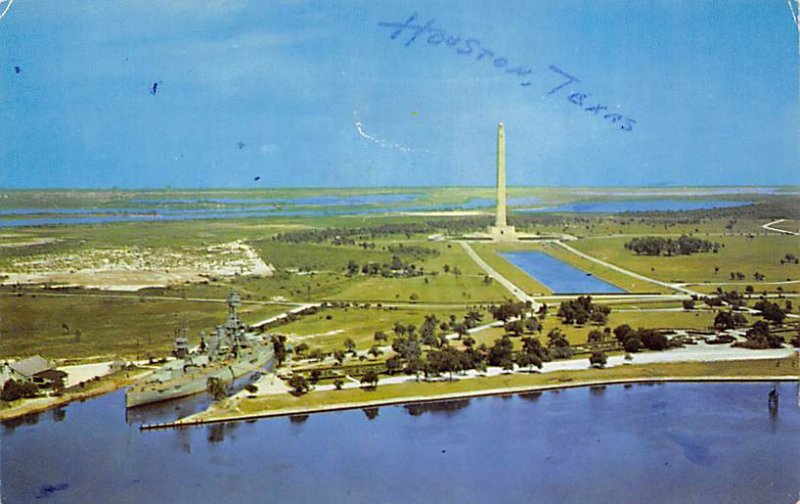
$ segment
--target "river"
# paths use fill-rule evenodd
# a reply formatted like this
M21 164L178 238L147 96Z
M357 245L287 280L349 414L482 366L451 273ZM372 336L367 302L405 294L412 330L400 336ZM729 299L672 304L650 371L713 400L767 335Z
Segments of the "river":
M781 406L775 414L766 408L770 383L709 384L673 383L661 385L608 386L420 405L395 406L241 423L207 425L174 430L140 432L137 421L126 422L123 391L5 425L2 434L2 501L6 503L35 502L192 502L288 502L297 503L344 502L529 503L596 502L623 503L796 502L800 485L800 427L795 384L780 384Z

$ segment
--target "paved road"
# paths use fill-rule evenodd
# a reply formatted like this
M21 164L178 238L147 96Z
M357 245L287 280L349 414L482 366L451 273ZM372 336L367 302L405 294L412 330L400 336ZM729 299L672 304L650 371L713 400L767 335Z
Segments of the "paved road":
M762 225L762 228L767 230L789 235L800 236L800 233L772 227L776 224L782 223L787 219L777 219L777 220L770 222L766 224Z
M534 298L530 296L522 289L503 276L482 259L469 244L463 241L458 241L473 261L477 264L492 278L497 281L510 292L514 297L523 302L531 302L534 309L538 309L539 304Z

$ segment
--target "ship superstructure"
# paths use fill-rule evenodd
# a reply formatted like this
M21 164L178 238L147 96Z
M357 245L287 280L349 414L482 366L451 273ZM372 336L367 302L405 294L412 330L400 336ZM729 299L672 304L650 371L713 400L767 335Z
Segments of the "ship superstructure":
M126 407L133 407L192 395L205 392L210 378L216 378L228 382L252 372L258 372L271 363L274 351L271 341L263 335L251 333L238 316L237 310L241 305L241 297L232 290L227 299L228 312L224 324L216 326L212 334L201 333L201 342L197 349L190 349L186 329L176 338L173 351L174 359L132 386L126 392Z

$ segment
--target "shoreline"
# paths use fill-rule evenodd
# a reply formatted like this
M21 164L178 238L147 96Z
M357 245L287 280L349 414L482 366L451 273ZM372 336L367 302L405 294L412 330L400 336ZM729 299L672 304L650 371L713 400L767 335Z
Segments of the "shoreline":
M179 428L196 425L246 421L270 418L328 413L333 412L376 407L449 401L454 400L498 396L586 387L633 384L658 384L680 382L711 383L782 382L790 382L798 380L797 374L781 375L727 376L723 375L711 376L676 376L617 378L535 385L524 385L480 390L453 392L433 395L398 397L323 405L312 407L307 406L277 409L255 413L243 413L226 416L208 416L209 409L175 421L153 424L142 424L139 430L154 430L166 428Z
M138 373L129 377L114 379L110 381L102 382L90 390L67 393L59 397L33 398L22 403L5 409L0 410L0 421L5 421L29 415L37 414L66 405L73 402L86 400L117 391L130 385L140 378L143 373ZM27 401L34 401L37 399L43 399L34 403L28 402Z

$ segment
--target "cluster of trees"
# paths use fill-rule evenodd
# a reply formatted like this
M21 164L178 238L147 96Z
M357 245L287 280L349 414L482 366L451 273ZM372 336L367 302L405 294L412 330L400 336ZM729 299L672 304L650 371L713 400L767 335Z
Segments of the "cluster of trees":
M763 321L758 321L745 333L746 341L734 343L734 346L756 349L781 348L784 341L784 337L771 333L768 323Z
M662 333L653 329L640 328L635 331L629 324L623 324L613 329L613 333L618 341L623 344L626 352L632 353L637 352L644 348L651 350L664 350L670 348L670 343L667 337Z
M524 368L541 368L543 362L556 358L566 358L572 356L572 350L566 338L557 328L548 333L548 342L546 347L542 345L539 339L534 337L522 337L522 350L514 351L512 339L507 334L496 340L490 347L483 343L475 348L475 342L470 338L463 339L465 350L460 350L445 343L438 347L429 349L423 356L422 343L415 333L393 339L392 348L397 353L386 361L387 372L393 374L401 371L418 376L422 373L426 377L448 373L452 379L452 374L472 369L483 371L488 366L498 366L511 371L515 365Z
M696 253L701 253L710 251L716 253L721 246L719 243L713 242L690 236L683 235L676 239L652 236L641 237L637 237L624 244L625 248L634 252L638 255L658 256L661 255L671 256L676 255L688 255Z
M372 276L376 275L380 275L384 277L414 277L424 275L424 267L418 267L412 263L407 263L401 259L399 255L393 255L390 262L384 263L369 262L360 264L351 259L346 266L347 276L354 276L359 274L359 273Z
M23 398L32 398L39 395L39 388L34 383L28 382L19 382L11 378L10 380L6 381L0 394L0 399L8 402Z
M749 322L742 313L730 311L721 311L716 316L714 320L714 328L720 331L746 326Z
M611 310L610 306L602 305L594 305L590 296L579 296L578 299L561 302L557 315L562 319L565 324L573 324L583 325L590 321L601 326L606 324Z
M786 312L776 303L772 303L765 299L761 299L753 307L760 312L764 319L772 322L778 325L782 324L786 316Z
M781 264L796 264L794 265L800 264L800 260L794 254L790 253L786 253L784 257L780 261Z
M397 245L390 245L386 248L390 253L399 254L410 255L419 259L427 257L436 257L440 255L439 250L433 248L416 245L405 245L401 243Z

